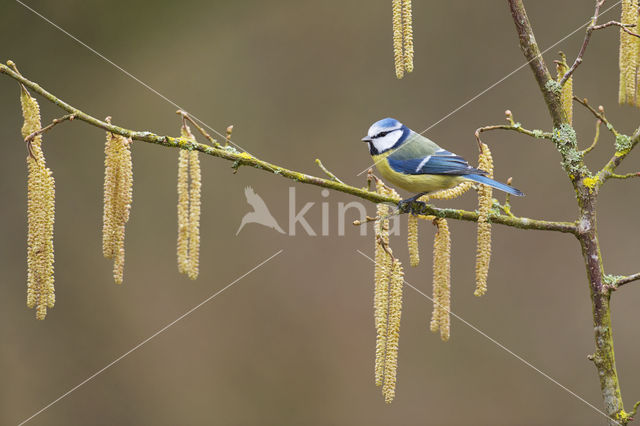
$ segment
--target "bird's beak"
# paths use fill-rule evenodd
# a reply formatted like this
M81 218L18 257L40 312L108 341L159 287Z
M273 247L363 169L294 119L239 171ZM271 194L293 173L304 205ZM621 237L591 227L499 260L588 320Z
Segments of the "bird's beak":
M373 140L368 136L366 136L362 138L361 141L366 142L370 142Z

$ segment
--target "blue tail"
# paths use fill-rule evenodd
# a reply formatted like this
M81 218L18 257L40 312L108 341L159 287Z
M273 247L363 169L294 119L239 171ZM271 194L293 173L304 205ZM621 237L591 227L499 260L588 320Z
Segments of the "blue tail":
M485 176L474 174L470 174L463 177L473 181L487 185L505 192L517 196L523 196L526 195L519 190L507 185L489 178Z

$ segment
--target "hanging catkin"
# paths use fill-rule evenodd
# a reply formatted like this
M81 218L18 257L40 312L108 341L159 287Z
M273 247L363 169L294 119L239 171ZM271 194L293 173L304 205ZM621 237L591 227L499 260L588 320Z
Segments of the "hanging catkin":
M198 151L181 149L179 153L178 168L178 181L177 185L178 199L177 211L178 221L177 258L179 272L186 275L193 280L197 278L199 270L200 226L201 194L201 172ZM195 142L195 138L186 123L181 128L181 136L190 141Z
M42 135L37 135L29 143L29 155L27 159L28 174L27 187L28 194L27 211L28 226L27 249L27 306L31 308L36 307L36 318L42 320L46 317L47 308L52 308L55 303L54 274L54 253L53 238L55 214L55 182L50 169L47 168L42 147ZM41 129L41 122L39 106L36 100L29 94L25 88L21 86L21 102L24 121L22 129L22 136L26 138Z
M122 284L123 280L125 253L125 226L129 219L132 200L132 194L133 176L131 150L132 140L123 136L107 132L105 146L105 168L103 222L103 256L114 260L113 271L114 281L118 284Z
M619 66L620 75L619 86L619 104L639 105L637 93L638 89L637 84L639 64L640 46L640 39L627 33L622 29L620 29ZM631 24L637 25L631 29L635 32L638 32L639 17L638 12L638 0L622 0L621 24Z

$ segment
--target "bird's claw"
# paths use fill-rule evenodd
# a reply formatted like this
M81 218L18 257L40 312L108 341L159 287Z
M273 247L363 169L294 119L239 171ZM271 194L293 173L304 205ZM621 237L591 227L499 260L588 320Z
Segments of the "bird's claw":
M401 212L405 212L410 213L414 215L421 214L426 210L426 202L418 201L414 199L405 199L407 200L402 200L398 202L398 208Z

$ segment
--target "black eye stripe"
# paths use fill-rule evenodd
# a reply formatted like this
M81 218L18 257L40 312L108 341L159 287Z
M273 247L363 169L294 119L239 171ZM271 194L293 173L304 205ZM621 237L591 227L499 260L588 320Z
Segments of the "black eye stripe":
M390 133L392 132L390 131L385 131L378 133L374 138L384 137L385 136Z

